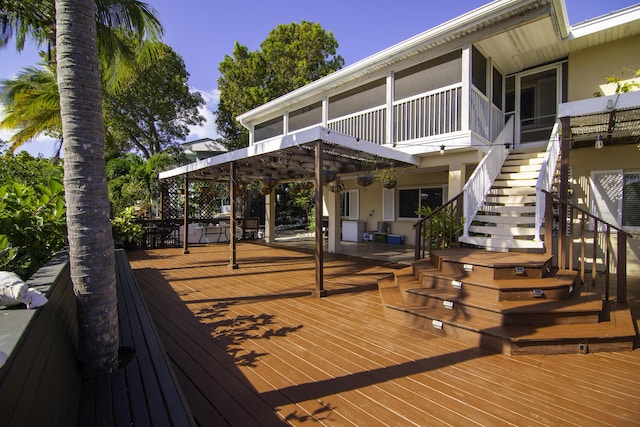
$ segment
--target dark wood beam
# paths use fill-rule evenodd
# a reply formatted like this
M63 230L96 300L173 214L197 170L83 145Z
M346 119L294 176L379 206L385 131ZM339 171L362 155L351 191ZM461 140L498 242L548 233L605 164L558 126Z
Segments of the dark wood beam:
M315 143L315 259L316 269L315 273L316 281L316 288L313 294L318 297L323 297L327 295L327 292L324 288L323 277L324 279L323 250L322 220L323 218L323 190L322 181L323 159L323 141L318 139Z
M183 254L189 254L188 243L188 231L189 219L188 215L189 209L189 196L188 198L189 190L189 178L185 176L184 181L184 199L183 222Z
M231 269L237 269L238 267L236 255L236 208L237 182L235 172L236 167L235 162L230 162L229 167L230 210L229 235L230 258L229 267Z

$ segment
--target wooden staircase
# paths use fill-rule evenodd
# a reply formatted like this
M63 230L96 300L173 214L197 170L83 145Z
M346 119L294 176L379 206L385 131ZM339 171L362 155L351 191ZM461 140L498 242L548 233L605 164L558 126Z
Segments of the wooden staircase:
M469 248L452 248L430 252L430 259L418 260L412 265L378 281L380 293L387 315L440 335L466 341L494 351L509 354L545 354L632 350L636 333L629 308L624 305L603 301L601 292L583 285L577 272L570 270L558 270L552 267L552 259L550 255L518 252L501 253Z
M545 154L544 152L530 152L517 150L510 152L489 192L485 197L483 205L475 217L469 231L469 236L461 238L462 242L495 250L508 250L518 249L527 250L543 248L543 242L535 239L535 219L536 183Z

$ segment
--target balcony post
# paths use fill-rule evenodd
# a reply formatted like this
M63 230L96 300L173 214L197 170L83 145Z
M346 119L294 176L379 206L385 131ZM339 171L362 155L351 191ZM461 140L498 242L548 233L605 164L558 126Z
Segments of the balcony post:
M617 302L623 304L627 303L626 293L627 295L626 282L626 237L625 233L618 231L617 242L617 267L616 271L617 275Z
M394 136L395 131L394 126L393 114L394 114L393 108L394 96L394 74L391 70L387 75L386 82L386 109L387 109L385 117L385 144L392 144L395 148L396 144Z

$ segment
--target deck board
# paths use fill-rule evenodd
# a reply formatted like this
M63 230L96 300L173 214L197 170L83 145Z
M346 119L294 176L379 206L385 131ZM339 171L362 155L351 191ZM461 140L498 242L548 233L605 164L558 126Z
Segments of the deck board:
M490 353L473 346L415 329L385 317L375 281L394 271L394 265L348 257L325 255L325 286L330 296L321 299L310 296L315 280L313 255L306 252L249 243L238 243L238 270L228 269L229 254L227 245L194 246L186 256L178 249L159 249L130 252L131 264L157 330L198 425L327 425L331 426L414 425L640 425L640 351L580 355L512 356Z

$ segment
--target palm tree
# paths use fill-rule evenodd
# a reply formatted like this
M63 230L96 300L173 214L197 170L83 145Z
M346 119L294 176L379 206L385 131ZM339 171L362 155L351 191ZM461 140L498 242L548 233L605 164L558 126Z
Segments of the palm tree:
M107 54L113 52L114 63L127 56L126 44L119 42L118 29L133 31L140 37L160 34L161 26L149 7L137 0L58 0L54 1L5 0L0 11L0 46L4 46L14 36L18 50L22 49L26 38L31 37L41 44L47 41L50 53L55 46L57 78L64 148L64 176L71 275L77 300L80 338L80 356L84 376L89 376L114 369L117 364L118 338L113 241L111 235L104 155L104 129L101 104L101 87L97 49L98 43ZM114 40L104 39L111 34Z
M19 130L11 136L9 150L14 151L25 143L37 137L43 133L56 139L60 142L57 152L61 149L62 135L60 113L60 103L54 65L42 63L41 68L27 67L14 78L0 81L0 101L3 105L4 118L0 122L0 128L13 129Z
M104 129L101 100L101 87L96 40L95 5L92 0L56 0L56 30L57 38L56 53L57 71L63 134L65 139L64 150L64 182L67 205L67 222L70 253L70 269L77 300L80 342L80 357L83 374L90 377L98 373L107 372L117 367L118 341L118 327L114 248L111 234L104 154Z

